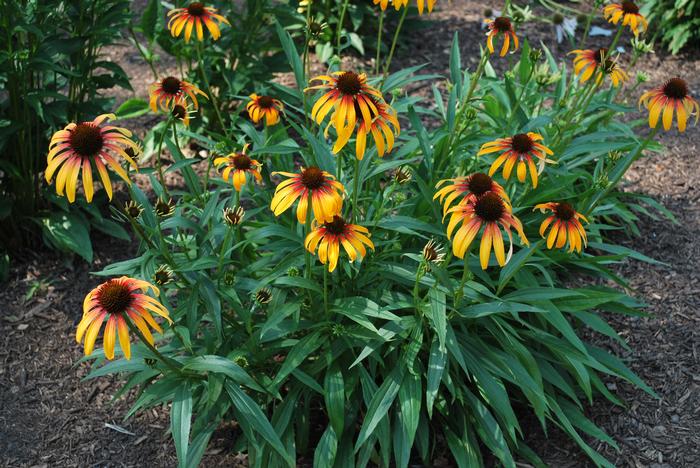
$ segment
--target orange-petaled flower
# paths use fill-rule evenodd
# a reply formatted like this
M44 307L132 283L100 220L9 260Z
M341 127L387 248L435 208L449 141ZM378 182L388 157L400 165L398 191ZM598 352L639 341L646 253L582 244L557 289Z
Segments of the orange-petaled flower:
M499 266L504 266L511 257L513 240L511 230L515 229L524 244L529 245L520 220L512 214L512 210L497 193L490 192L478 198L466 199L448 210L444 216L451 215L447 229L447 238L452 239L453 249L453 254L460 259L464 258L465 254L483 226L483 231L479 251L480 263L483 270L487 269L491 253L492 247ZM501 228L506 232L510 242L509 250L506 256ZM461 223L459 228L455 233L455 229Z
M322 264L328 263L328 272L334 271L338 262L341 244L348 255L350 262L354 262L357 258L363 259L366 254L365 245L374 250L374 245L370 239L368 230L363 226L347 223L341 216L337 215L327 222L319 224L315 222L312 230L306 237L304 245L309 252L315 254L318 246L318 257Z
M119 177L129 184L131 183L127 173L117 160L118 155L123 158L136 170L137 164L124 149L131 148L136 155L140 147L131 139L132 133L124 128L102 124L117 117L113 114L102 114L90 122L70 123L62 130L55 132L50 141L45 174L46 181L50 184L57 169L56 186L57 194L61 196L65 193L70 203L75 201L78 174L82 171L82 179L86 200L91 203L94 194L93 177L93 169L96 169L110 200L112 196L112 186L107 168L111 168Z
M638 6L633 1L622 1L624 2L610 4L604 7L603 12L605 18L611 23L617 25L622 19L622 26L628 26L632 30L635 36L638 36L640 32L645 32L648 27L648 23L645 17L641 14Z
M378 156L382 157L393 149L395 138L400 132L400 125L394 109L384 102L370 98L375 107L369 109L373 120L367 122L356 103L357 129L355 149L356 156L359 160L363 159L366 150L367 138L368 134L371 134L377 147ZM333 148L333 153L337 154L347 143L352 134L351 132L343 135L343 138L338 138ZM332 120L326 129L326 133L332 122ZM372 109L377 109L375 114Z
M386 10L386 9L391 2L397 12L401 7L408 8L408 0L372 0L375 5L379 4L382 11ZM427 6L428 13L431 13L437 0L416 0L416 4L420 15L422 15Z
M580 253L587 244L587 236L580 219L588 223L586 217L576 211L569 203L563 202L550 202L536 205L534 209L538 209L542 212L551 211L551 215L542 222L539 232L541 236L547 240L546 243L548 249L564 247L568 239L570 253L575 250ZM551 226L549 234L545 236L545 232Z
M218 170L222 170L222 178L232 183L237 191L240 192L246 183L248 174L252 175L257 183L261 183L262 179L260 171L262 164L256 160L250 158L247 154L248 144L246 144L240 152L235 152L228 155L215 158L214 163Z
M192 108L192 104L188 101L182 98L174 102L171 112L172 117L176 120L180 121L186 126L190 126L190 121L195 112Z
M323 81L323 84L311 86L306 89L323 89L327 90L316 102L312 108L311 117L320 125L330 111L334 110L330 120L338 133L338 140L347 142L355 128L359 113L364 121L369 122L373 121L373 115L379 114L374 102L383 100L381 93L373 87L367 84L366 75L348 71L339 71L329 75L322 75L311 79L311 81Z
M149 89L150 101L150 107L153 112L157 112L159 107L163 112L171 112L174 105L184 100L190 100L196 110L199 106L196 96L198 93L208 99L208 96L196 86L186 81L170 76L169 76L161 80L152 84Z
M490 53L494 53L493 39L499 35L504 35L503 44L500 53L501 58L508 53L512 41L513 48L513 52L517 50L519 46L519 40L514 30L511 20L507 17L501 16L487 22L488 31L487 34L487 46Z
M214 40L218 40L221 34L218 22L230 25L229 21L223 16L216 13L217 9L205 6L202 2L191 2L187 8L177 8L170 10L167 14L170 18L168 22L168 27L173 37L178 37L184 29L185 42L189 42L193 29L196 29L197 39L202 42L204 38L203 29L203 24L205 25Z
M84 342L84 350L85 356L91 354L94 348L95 342L104 322L106 321L103 339L104 353L109 360L113 359L116 337L118 336L121 349L127 360L131 357L129 334L127 319L136 326L146 340L153 346L154 341L149 327L162 334L162 329L154 320L152 314L165 318L168 322L172 323L167 309L155 298L147 294L149 288L157 297L159 293L158 288L148 282L123 276L108 281L95 288L86 295L83 305L83 316L77 327L76 338L78 343Z
M508 180L517 161L518 165L516 171L518 180L524 183L529 168L531 180L534 188L538 186L538 168L535 164L534 158L539 159L539 171L543 170L545 162L547 162L546 155L553 155L551 150L539 142L544 138L541 135L533 132L515 134L513 137L498 139L494 141L485 143L477 154L477 156L500 151L504 151L492 164L489 171L491 177L503 164L503 177Z
M277 217L289 208L298 199L300 200L296 212L299 223L305 224L309 199L310 195L314 219L320 222L332 221L334 216L341 212L344 192L344 186L329 173L314 166L306 168L302 168L299 174L284 172L273 172L272 175L279 174L289 178L277 185L270 207Z
M579 77L581 83L584 83L594 76L597 84L601 83L605 75L609 75L615 88L628 79L628 75L619 67L617 62L608 56L608 48L602 48L594 50L584 50L578 49L568 53L576 55L573 61L574 67L574 71Z
M439 197L439 201L443 206L443 214L446 213L453 203L458 197L462 196L467 200L473 200L489 192L493 192L500 196L507 205L510 205L510 200L503 187L496 182L489 176L483 173L477 172L465 177L460 177L441 180L436 184L436 188L445 185L434 194L433 201Z
M251 100L247 103L246 108L250 118L256 124L264 118L267 126L275 125L279 122L281 113L283 109L283 103L280 101L269 96L264 95L260 96L254 93L249 96Z
M672 125L674 110L677 117L677 124L679 132L684 132L687 125L688 117L695 116L695 124L697 124L700 113L700 108L698 103L694 98L690 96L688 86L685 80L677 77L669 80L662 86L646 92L640 97L640 108L643 104L649 111L649 124L651 128L656 128L661 115L664 129L668 131Z

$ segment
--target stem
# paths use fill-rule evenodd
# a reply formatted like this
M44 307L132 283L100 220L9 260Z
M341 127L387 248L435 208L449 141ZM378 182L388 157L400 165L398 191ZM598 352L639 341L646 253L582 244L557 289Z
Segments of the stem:
M416 307L418 307L419 301L419 292L420 280L423 276L422 272L425 267L423 262L421 262L416 271L415 281L414 285L413 292L414 303Z
M620 171L615 175L614 179L610 181L606 189L602 191L599 195L595 197L586 211L586 216L590 216L597 203L606 197L610 192L619 182L627 171L636 160L642 155L644 150L653 139L661 128L661 124L657 122L657 125L642 142L637 148L637 149Z
M375 74L378 75L380 71L380 62L381 46L381 42L383 31L383 22L385 13L383 9L380 14L378 30L377 39L375 66Z
M360 174L359 159L355 158L355 173L353 183L352 214L353 223L357 220L358 216L358 207L357 205L358 193L360 189Z
M534 65L531 69L525 82L523 85L523 88L514 105L512 109L505 128L509 129L513 119L521 103L523 97L526 91L533 74L534 70Z
M306 244L306 237L311 233L312 215L312 195L310 190L308 196L306 218L305 223L305 227L306 235L304 238L304 244ZM311 254L304 245L305 254L306 268L305 275L307 279L311 279Z
M172 120L172 116L169 116L159 140L157 148L156 159L156 168L158 173L159 179L165 194L167 198L169 195L165 181L162 166L161 156L162 152L162 147L165 136L170 125Z
M124 317L127 325L130 330L138 337L140 341L146 345L149 349L156 357L156 358L162 362L168 367L179 374L186 374L182 371L180 363L172 359L168 358L161 353L145 338L141 332L131 321L128 317ZM176 365L172 363L178 363Z
M455 309L459 304L463 296L463 289L466 282L471 272L470 273L468 265L469 253L470 248L465 254L464 259L464 263L463 272L458 291L455 294L454 305Z
M328 273L327 268L323 267L323 297L324 309L326 317L328 317L329 312L328 305L328 278L327 280Z
M588 38L592 21L593 16L592 12L587 15L586 20L584 32L582 36L581 37L579 44L579 49L583 48L584 45Z
M384 72L383 74L385 78L388 73L390 66L394 53L398 38L408 10L408 6L404 7L404 8L395 32L388 57L384 67Z
M336 43L338 57L340 57L340 52L342 32L343 25L346 12L349 2L349 0L344 0L338 23Z
M158 81L159 77L157 72L154 66L152 59L149 59L144 51L142 46L138 40L132 27L128 29L133 39L137 49L139 53L142 57L148 64L153 74L155 80Z
M196 42L196 50L198 61L199 67L201 71L202 78L206 88L209 98L211 102L220 125L226 136L226 137L230 139L228 129L225 125L219 107L216 97L212 91L209 82L204 66L204 62L202 57L201 48L201 42Z
M623 25L621 24L616 35L613 40L607 52L606 56L603 61L609 57L615 49L616 46L620 38L623 31Z

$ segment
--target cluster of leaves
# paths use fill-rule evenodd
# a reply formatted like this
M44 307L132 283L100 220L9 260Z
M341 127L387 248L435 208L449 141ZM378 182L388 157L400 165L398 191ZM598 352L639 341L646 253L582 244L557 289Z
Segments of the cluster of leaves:
M572 105L589 91L544 49L545 59L525 46L519 61L502 77L488 63L478 82L462 65L456 36L452 49L447 91L433 84L433 105L402 90L423 79L437 83L442 77L420 74L420 66L369 80L394 99L390 104L409 121L391 155L380 160L374 147L358 163L350 150L334 155L322 129L308 123L302 91L309 80L290 33L277 23L277 39L296 80L295 88L267 82L268 92L286 102L283 124L259 129L243 118L227 120L226 138L206 117L198 129L180 129L179 134L216 154L252 143L252 156L263 164L264 187L247 186L240 197L225 180L199 176L179 147L175 126L162 125L156 130L175 160L167 170L181 173L186 186L166 192L152 172L151 183L158 198L174 197L174 214L160 216L145 193L133 186L131 196L145 211L129 219L142 242L139 257L108 266L98 275L150 278L163 264L174 271L172 280L163 284L161 298L175 321L157 345L167 362L136 345L131 360L119 359L94 369L88 378L123 372L128 381L116 397L135 387L140 395L129 414L171 401L171 429L181 466L196 466L220 421L235 418L240 428L233 449L247 452L250 466L293 466L297 457L311 455L317 467L406 466L413 460L430 461L448 451L459 467L483 466L486 452L512 468L519 457L541 467L543 461L525 444L521 413L529 410L543 427L556 424L572 437L598 466L613 466L585 441L589 436L615 446L615 442L583 414L597 393L617 404L623 403L605 387L605 378L620 378L654 393L613 353L581 340L578 331L585 327L626 345L600 313L639 314L640 303L618 290L604 286L565 287L584 274L625 284L609 267L624 258L651 259L605 240L605 232L620 229L633 230L638 217L653 201L614 189L642 144L634 131L643 121L617 118L633 109L616 102L617 90L601 90L572 112ZM481 270L477 257L428 265L419 252L431 237L446 243L440 207L432 200L439 179L486 169L490 161L474 156L483 142L532 129L554 141L555 164L547 167L536 191L512 182L505 185L532 245L520 247L502 270ZM273 192L272 171L293 171L312 164L340 177L350 198L357 195L357 222L369 228L376 250L358 264L342 261L331 275L317 262L305 268L303 244L305 229L288 212L276 218L269 209ZM537 231L542 217L531 209L536 203L566 199L596 220L588 226L590 246L581 256L544 248ZM230 227L221 220L222 210L240 203L247 210L242 224ZM224 62L218 44L204 52L209 63ZM401 166L412 174L410 182L400 183L390 174ZM105 362L102 350L85 359ZM241 91L226 81L230 95Z
M647 0L641 9L655 29L655 34L667 47L670 52L675 55L680 52L683 48L695 46L700 42L700 1L696 0Z
M92 258L88 233L90 225L128 239L125 231L118 225L102 217L98 209L69 210L64 201L58 201L45 190L40 174L44 170L48 139L51 133L68 122L88 118L113 108L113 99L102 95L103 91L117 86L131 89L127 76L120 66L104 57L101 50L119 39L121 30L129 21L129 0L83 0L20 1L10 0L3 3L0 21L0 35L5 45L0 53L0 85L5 91L0 96L0 243L10 249L20 247L30 218L41 226L45 241L51 246L80 254L89 262Z

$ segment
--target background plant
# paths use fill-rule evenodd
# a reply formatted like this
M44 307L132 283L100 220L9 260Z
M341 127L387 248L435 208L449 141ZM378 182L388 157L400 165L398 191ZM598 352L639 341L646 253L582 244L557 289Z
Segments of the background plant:
M89 236L90 226L128 239L126 232L118 225L101 216L99 209L81 204L82 210L69 210L66 202L48 194L40 176L45 167L46 148L50 134L66 122L90 118L114 107L114 99L103 96L104 91L116 86L131 89L127 76L119 65L106 59L103 52L104 48L118 40L129 19L129 2L125 0L72 1L26 1L4 0L1 4L0 32L4 45L0 55L0 84L5 92L0 92L0 221L0 243L10 251L26 245L26 239L35 239L33 227L40 226L46 243L55 248L80 254L88 261L92 259Z
M652 22L654 35L666 46L671 53L675 55L685 48L691 48L697 45L700 40L700 7L700 3L696 0L651 0L644 3L643 11Z

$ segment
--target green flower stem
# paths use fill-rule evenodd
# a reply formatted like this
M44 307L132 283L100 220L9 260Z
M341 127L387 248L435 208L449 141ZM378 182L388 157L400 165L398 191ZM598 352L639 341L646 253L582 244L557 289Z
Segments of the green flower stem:
M304 245L305 257L306 266L305 275L307 279L311 279L311 272L312 267L311 254L308 250L305 245L306 241L306 237L311 233L312 227L312 215L313 211L312 206L312 195L309 190L308 196L306 217L305 224L305 235L303 241Z
M167 198L169 195L165 181L162 166L161 156L163 143L168 129L172 121L172 116L169 116L165 124L163 131L160 136L157 147L157 151L155 155L155 159L156 169L158 173L159 180Z
M355 171L353 182L352 207L352 217L353 223L357 221L358 217L358 193L360 189L360 168L359 159L355 158Z
M643 154L643 152L659 131L661 127L661 123L657 123L656 128L652 129L649 134L638 146L636 150L626 163L621 170L617 172L613 180L610 180L607 187L595 197L586 211L586 216L590 216L592 213L596 205L607 196L610 192L620 181L624 175L635 161L637 161Z
M225 134L228 139L230 139L230 135L222 117L216 97L212 91L210 85L204 65L204 61L202 56L201 47L201 42L198 41L196 44L196 50L198 61L199 67L203 81L207 90L208 96L211 102L220 125Z
M337 52L338 57L340 57L340 52L342 32L345 16L349 2L349 0L344 0L339 18L337 30L336 44Z
M385 190L381 198L380 205L375 214L373 224L375 228L383 215L384 211L384 208L386 204L386 200L390 199L391 196L395 190L398 183L394 180L390 186Z
M586 17L586 21L583 34L580 39L578 47L580 49L582 49L588 38L592 22L593 16L593 12L590 12Z
M619 28L617 33L608 49L606 56L605 55L604 60L608 58L613 52L618 43L623 31L623 25L621 24Z
M378 30L377 39L376 51L375 68L375 74L378 75L380 71L380 62L381 46L381 42L383 31L383 24L385 13L384 9L380 13Z
M384 71L383 73L385 79L387 75L391 64L398 38L408 10L408 6L404 7L404 8L395 32L388 57L384 67Z
M328 272L326 267L324 264L323 271L323 298L324 310L327 321L329 317L328 298Z
M518 109L527 90L527 88L533 75L534 69L534 65L531 69L525 82L523 85L523 88L520 94L517 98L515 103L511 111L510 115L506 124L506 128L509 129L513 119Z
M424 262L425 261L421 261L416 271L415 280L412 294L416 308L418 308L419 302L419 295L420 281L424 275L425 270L426 266Z
M129 32L132 37L137 49L139 53L149 66L151 70L155 80L158 81L159 79L158 74L154 66L152 58L149 59L142 46L138 40L132 27L129 27Z
M169 368L178 374L185 375L190 374L182 371L182 364L175 360L165 356L156 349L144 336L141 332L126 315L125 317L124 317L128 327L139 339L142 343L146 345L151 352L155 357Z
M298 83L298 85L302 94L302 100L306 125L308 128L309 126L308 100L304 88L308 81L309 69L308 57L311 38L310 24L311 22L311 10L312 2L308 3L306 13L306 28L305 43L303 55L303 65L304 83Z

